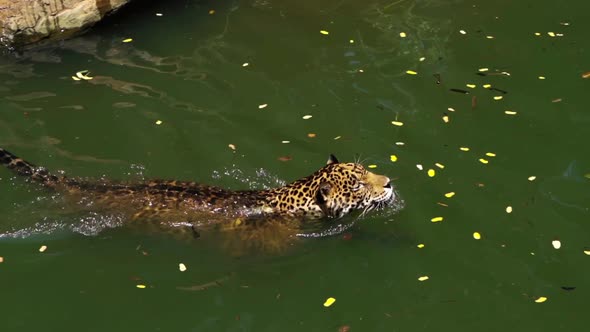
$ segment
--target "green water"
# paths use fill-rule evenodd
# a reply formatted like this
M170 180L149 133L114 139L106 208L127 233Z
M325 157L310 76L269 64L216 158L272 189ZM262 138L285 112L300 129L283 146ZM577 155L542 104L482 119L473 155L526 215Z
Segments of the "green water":
M590 284L590 237L590 165L587 96L590 80L581 78L590 68L587 40L589 1L440 1L180 1L140 1L81 37L51 47L3 57L0 69L0 145L35 163L72 175L126 179L145 177L188 179L234 188L260 188L307 175L322 165L330 152L345 160L360 160L393 179L406 207L396 214L368 215L345 236L305 240L287 254L232 256L209 238L190 243L113 228L88 237L108 215L81 220L86 227L76 232L59 226L73 221L52 204L52 196L0 170L0 221L2 232L27 236L0 240L0 330L6 331L340 331L583 331ZM75 82L70 76L87 68L94 80ZM322 305L329 296L337 301L327 309ZM480 68L489 68L486 76L475 75ZM485 83L508 93L482 88ZM180 273L178 263L184 263L189 270ZM450 91L452 87L471 92L467 94ZM561 241L561 249L552 247L553 240ZM427 169L437 170L434 177L427 176Z

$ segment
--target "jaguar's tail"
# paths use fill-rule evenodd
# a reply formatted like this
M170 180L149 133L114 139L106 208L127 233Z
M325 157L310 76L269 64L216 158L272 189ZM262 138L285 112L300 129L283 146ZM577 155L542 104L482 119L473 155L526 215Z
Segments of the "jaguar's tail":
M20 175L31 179L32 180L45 186L52 187L64 179L63 177L59 177L51 174L45 169L41 167L38 167L24 160L1 148L0 149L0 163Z

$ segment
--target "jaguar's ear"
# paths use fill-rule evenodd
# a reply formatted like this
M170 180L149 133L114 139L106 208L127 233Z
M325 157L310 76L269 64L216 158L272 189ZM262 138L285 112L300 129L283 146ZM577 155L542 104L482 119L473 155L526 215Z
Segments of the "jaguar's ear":
M339 163L338 159L332 154L331 153L328 159L327 164L328 165L335 163Z
M321 182L315 194L316 205L317 203L323 210L325 206L332 186L327 182Z

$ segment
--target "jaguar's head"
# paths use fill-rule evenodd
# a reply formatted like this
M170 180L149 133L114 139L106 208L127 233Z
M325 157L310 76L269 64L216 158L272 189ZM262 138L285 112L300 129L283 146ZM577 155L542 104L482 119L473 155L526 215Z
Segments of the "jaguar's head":
M396 198L390 179L386 176L376 174L368 171L362 165L355 163L340 163L332 154L326 165L311 175L274 191L276 195L273 199L273 206L281 212L303 215L307 217L318 218L326 217L333 218L339 218L355 210L359 210L363 213L392 204Z

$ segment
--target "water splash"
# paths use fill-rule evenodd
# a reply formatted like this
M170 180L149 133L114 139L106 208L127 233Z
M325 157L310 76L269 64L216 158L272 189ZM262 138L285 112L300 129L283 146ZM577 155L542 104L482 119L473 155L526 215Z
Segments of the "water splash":
M263 189L265 190L283 186L287 183L277 176L262 168L254 170L254 174L247 173L233 165L231 168L224 168L220 171L214 171L211 177L214 179L218 180L226 178L233 180L245 185L248 189L255 190Z

